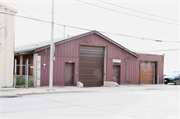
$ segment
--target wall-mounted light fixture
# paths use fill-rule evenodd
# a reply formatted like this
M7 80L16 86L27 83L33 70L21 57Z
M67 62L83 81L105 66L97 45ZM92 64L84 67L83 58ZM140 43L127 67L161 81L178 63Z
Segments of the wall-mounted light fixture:
M44 64L43 62L43 68L47 67L46 66L45 62Z

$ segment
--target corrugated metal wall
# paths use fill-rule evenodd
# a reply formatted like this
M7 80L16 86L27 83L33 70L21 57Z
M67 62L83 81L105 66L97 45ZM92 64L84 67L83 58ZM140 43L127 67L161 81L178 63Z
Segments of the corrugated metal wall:
M163 55L159 55L145 54L137 54L141 57L139 59L142 61L163 61Z
M109 81L113 81L113 65L117 65L113 63L113 59L121 59L121 64L120 62L121 67L120 74L120 84L128 84L130 83L135 84L139 84L139 57L138 59L134 56L108 41L96 34L92 34L84 37L80 37L74 40L65 43L59 44L57 42L56 46L54 66L54 72L53 77L54 75L53 83L54 85L63 86L64 86L65 72L65 63L70 61L75 64L74 65L74 86L78 80L79 62L79 46L83 44L101 46L105 46L107 50L106 63L106 80ZM37 52L39 53L37 54L41 56L41 86L45 86L49 85L49 48L48 48ZM162 61L162 57L140 55L140 59L143 60L158 61ZM163 63L158 63L159 71L158 72L159 74L163 73L160 70L161 70ZM126 64L125 60L127 56L128 57L127 74L127 80L126 77ZM42 63L46 63L46 67L44 69ZM161 81L162 79L160 75L160 77L160 82L163 82Z
M157 75L159 75L159 83L162 84L163 83L164 71L164 62L160 61L158 61L157 64Z
M65 62L73 61L71 62L75 63L74 76L74 86L78 80L79 58L79 48L80 44L98 45L107 47L107 61L106 66L107 70L106 77L107 81L112 81L113 75L113 64L112 60L115 59L121 59L121 68L120 79L121 79L120 83L122 84L126 84L125 75L126 74L125 70L126 66L125 65L125 61L126 57L131 57L128 62L128 75L131 75L127 78L133 83L137 83L138 85L139 79L139 73L137 69L138 69L139 63L134 56L126 52L125 52L121 49L108 41L103 39L103 38L95 34L84 37L82 37L76 40L75 40L65 43L57 45L56 46L54 66L54 72L53 77L54 75L53 84L56 85L64 86L65 66ZM44 69L42 64L41 66L41 86L44 86L49 84L49 48L38 52L38 53L41 57L41 64L46 63L46 67ZM91 37L91 40L87 42L85 39L90 39Z

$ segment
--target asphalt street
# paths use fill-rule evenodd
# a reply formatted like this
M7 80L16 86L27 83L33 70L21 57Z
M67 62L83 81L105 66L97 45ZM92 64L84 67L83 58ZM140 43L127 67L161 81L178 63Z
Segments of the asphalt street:
M0 116L1 119L8 119L6 118L12 119L16 118L21 119L49 119L56 118L64 119L68 118L77 119L94 119L98 118L107 119L105 118L112 119L160 119L164 118L169 119L180 119L180 86L171 85L168 89L164 88L160 89L153 88L153 87L145 90L135 91L108 91L94 92L72 93L63 93L51 94L31 95L14 98L0 98L1 103Z

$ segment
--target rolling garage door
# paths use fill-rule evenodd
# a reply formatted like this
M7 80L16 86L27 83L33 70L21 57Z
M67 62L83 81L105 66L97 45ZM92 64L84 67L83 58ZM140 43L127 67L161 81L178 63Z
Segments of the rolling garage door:
M103 72L104 52L104 48L102 47L85 46L80 46L79 59L79 81L83 83L84 86L99 86L103 85Z
M155 66L154 62L141 62L140 67L141 71L140 69L140 83L143 84L153 84L153 78L154 74L153 76L154 72L154 66Z

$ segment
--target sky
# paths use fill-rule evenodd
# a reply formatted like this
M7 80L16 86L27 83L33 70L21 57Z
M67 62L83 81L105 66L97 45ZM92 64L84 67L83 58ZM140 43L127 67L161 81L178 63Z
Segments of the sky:
M180 26L178 25L180 20L180 0L102 0L108 3L97 0L54 0L54 22L56 23L65 25L65 27L60 25L54 25L54 38L63 38L64 27L66 36L72 36L87 32L86 30L82 30L68 27L68 26L72 26L111 33L135 36L140 38L127 37L123 36L104 33L103 34L113 40L124 46L130 50L134 52L165 55L164 70L164 74L172 73L170 72L175 71L180 71L180 43L172 42L173 41L180 41ZM51 24L18 17L15 17L15 45L16 47L48 40L52 39L51 38ZM18 10L18 12L16 15L24 16L51 22L52 18L51 14L52 6L52 0L2 0L0 1ZM157 42L149 40L143 39L141 38L148 38L156 40L170 41L171 42Z

